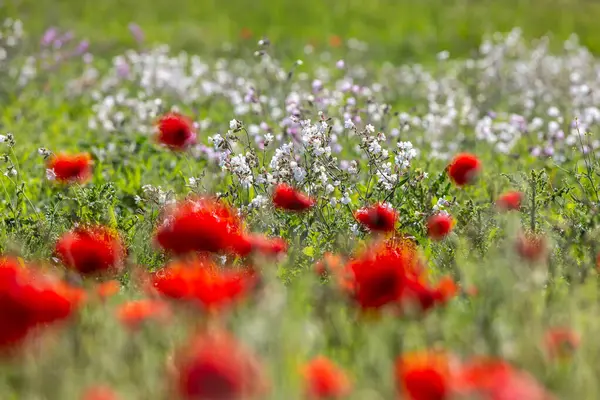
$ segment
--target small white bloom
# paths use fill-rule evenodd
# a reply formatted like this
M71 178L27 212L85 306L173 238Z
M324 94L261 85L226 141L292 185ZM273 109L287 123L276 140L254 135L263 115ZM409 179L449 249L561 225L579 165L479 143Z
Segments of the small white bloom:
M365 127L365 130L369 133L374 133L375 131L375 129L373 125L369 124Z
M345 122L344 127L347 129L353 129L355 126L353 122L349 119L348 118Z

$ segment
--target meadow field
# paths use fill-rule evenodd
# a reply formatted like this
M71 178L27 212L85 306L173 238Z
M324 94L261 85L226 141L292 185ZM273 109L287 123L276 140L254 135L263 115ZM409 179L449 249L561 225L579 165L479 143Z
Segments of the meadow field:
M11 0L0 4L0 400L322 399L501 400L599 399L600 395L600 228L600 34L597 28L600 4L591 0L384 0L308 1L120 0L91 1Z

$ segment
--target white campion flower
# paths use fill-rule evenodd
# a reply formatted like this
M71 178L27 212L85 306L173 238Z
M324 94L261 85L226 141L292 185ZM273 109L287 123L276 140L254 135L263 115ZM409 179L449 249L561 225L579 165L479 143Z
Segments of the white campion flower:
M248 204L248 208L253 209L257 209L265 207L269 202L269 201L265 196L261 195L258 195Z
M209 137L209 142L212 142L215 149L219 149L221 145L222 145L224 141L223 137L219 134L216 134L211 137Z
M53 169L46 169L46 178L50 181L54 181L56 179L56 175Z
M402 169L407 169L410 165L411 160L417 156L417 152L414 148L411 142L407 141L403 142L398 142L397 144L398 150L396 154L395 161L396 165L397 165Z
M229 123L229 125L230 129L234 131L234 132L237 131L242 128L242 123L236 119L232 119Z
M342 204L346 205L350 203L351 201L350 197L348 192L346 191L340 201Z
M271 144L274 139L274 136L270 133L268 133L263 136L263 143L265 147L267 147Z

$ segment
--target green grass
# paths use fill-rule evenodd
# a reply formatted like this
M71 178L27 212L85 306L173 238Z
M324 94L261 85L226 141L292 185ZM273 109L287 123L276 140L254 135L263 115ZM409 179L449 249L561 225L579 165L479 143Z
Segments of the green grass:
M372 49L371 56L378 60L430 59L437 51L448 50L455 56L468 56L478 45L483 34L509 30L516 26L521 27L528 38L535 38L551 32L557 40L563 40L572 33L579 34L583 43L594 51L600 51L600 39L596 18L600 11L600 4L592 0L375 0L368 1L358 0L331 1L327 0L288 1L223 0L155 0L143 3L136 0L76 1L30 0L11 0L5 6L10 14L19 15L36 35L51 25L73 29L81 36L88 37L96 44L130 46L133 42L127 30L127 23L135 22L141 25L150 41L168 43L174 48L210 51L229 41L237 42L242 28L248 28L258 37L265 35L270 38L290 57L301 57L304 43L312 42L325 49L332 34L345 39L352 37L367 41Z

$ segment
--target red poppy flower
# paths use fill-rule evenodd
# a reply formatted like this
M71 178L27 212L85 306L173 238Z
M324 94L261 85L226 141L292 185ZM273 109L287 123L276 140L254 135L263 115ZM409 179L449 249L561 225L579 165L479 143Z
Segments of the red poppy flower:
M427 227L428 235L431 239L436 240L441 240L447 236L452 230L454 224L454 220L449 214L445 213L438 213L429 217L427 223Z
M164 302L147 299L142 299L144 300L130 301L125 303L118 307L116 311L119 321L128 328L133 329L138 329L143 322L152 319L166 319L169 315L169 311L168 307Z
M398 303L402 297L409 281L418 279L423 271L421 262L415 247L411 242L403 241L389 242L383 245L378 245L368 249L356 259L350 262L347 267L352 273L354 296L359 305L364 309L377 309L391 303Z
M213 400L244 400L258 397L264 394L266 390L266 383L258 361L251 353L229 336L223 334L213 333L214 334L200 336L183 348L175 360L175 384L179 397L186 400L208 399Z
M242 28L240 32L240 37L245 40L251 39L253 35L253 34L252 30L246 27L242 27Z
M217 200L206 198L195 198L180 202L167 209L162 224L158 227L155 238L158 244L164 249L175 254L183 254L193 252L210 252L214 253L231 252L241 255L248 255L252 249L251 243L245 237L241 221L234 210Z
M311 207L315 204L314 200L307 196L297 191L287 184L279 184L274 191L272 200L276 208L278 208L290 211L304 211Z
M547 245L545 237L540 234L536 234L528 231L527 233L521 234L517 237L516 248L517 253L524 259L531 262L538 262L543 260L547 255Z
M108 298L113 296L119 292L120 288L120 283L116 280L110 280L100 284L96 286L95 291L102 301Z
M468 153L461 153L454 158L449 166L447 171L450 178L457 186L463 186L472 183L478 176L481 170L481 162L476 156Z
M416 311L420 314L430 310L435 306L442 305L446 303L456 295L457 289L456 283L449 277L443 277L440 281L437 286L433 287L428 284L424 279L407 279L401 304L403 311Z
M327 358L323 356L319 356L311 361L304 367L303 372L305 383L306 392L309 399L329 399L340 398L348 395L351 390L351 385L349 380L344 371Z
M510 191L505 193L499 197L496 203L497 208L504 211L515 210L520 210L521 204L523 197L523 193L516 191Z
M153 274L152 280L153 288L165 297L194 304L207 311L220 310L245 297L251 290L256 282L256 277L244 272L232 271L222 271L210 261L199 259L193 261L181 262L174 262Z
M331 47L337 48L341 46L342 44L342 40L340 36L336 35L333 35L329 37L329 43Z
M322 259L315 264L315 271L318 276L323 277L333 274L340 271L344 266L342 258L338 255L333 253L328 252L324 254Z
M410 353L402 356L397 360L395 373L398 390L402 395L410 400L449 400L451 397L451 379L450 360L446 354L435 352L424 351L420 352Z
M102 226L92 226L90 227L79 227L65 233L58 241L55 248L56 253L64 265L85 275L113 272L120 267L125 257L125 249L117 232L109 228Z
M287 252L287 243L281 238L268 238L262 235L255 234L251 234L246 236L246 238L250 244L252 251L255 251L264 255L278 255Z
M83 300L84 294L79 290L71 288L62 282L53 280L49 277L36 271L29 266L22 266L18 260L10 258L1 258L0 263L0 312L0 351L10 350L21 343L29 335L31 331L39 327L67 319L76 310Z
M533 400L549 400L553 398L535 379L525 372L517 370L504 361L491 359L476 358L461 366L459 371L455 375L453 379L453 392L461 398L481 398L497 400L522 399Z
M188 118L176 113L169 113L161 118L158 123L158 130L159 130L157 138L158 142L173 150L183 150L196 142L196 133L194 129L193 124Z
M117 400L120 398L116 394L110 387L106 386L95 386L87 389L81 398L83 400Z
M377 204L370 207L366 207L358 210L355 213L356 220L371 230L376 231L390 232L394 230L397 214L392 208L382 204Z
M90 179L92 171L92 160L90 154L84 153L76 154L72 155L61 153L52 156L47 165L49 171L49 176L62 183L71 183L75 182L80 183L84 183Z
M580 336L570 328L562 327L556 327L551 329L546 332L544 340L545 347L548 354L551 358L569 358L579 346L580 342Z

